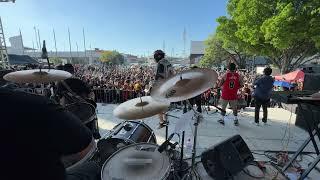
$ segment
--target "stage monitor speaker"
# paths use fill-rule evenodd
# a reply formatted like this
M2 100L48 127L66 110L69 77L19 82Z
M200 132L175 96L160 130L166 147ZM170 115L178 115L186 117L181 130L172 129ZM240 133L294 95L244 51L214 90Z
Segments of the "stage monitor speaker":
M303 85L303 90L314 90L319 91L320 89L320 83L317 82L320 82L320 73L305 73L305 75Z
M209 148L209 149L202 153L201 160L206 171L211 177L217 180L221 180L228 179L239 172L251 162L253 162L254 158L250 150L245 142L240 135L236 135L220 143Z

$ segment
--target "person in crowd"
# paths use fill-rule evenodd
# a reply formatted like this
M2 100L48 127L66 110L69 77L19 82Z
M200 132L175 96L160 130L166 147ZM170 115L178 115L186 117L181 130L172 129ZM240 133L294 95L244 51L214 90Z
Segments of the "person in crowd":
M202 94L199 95L190 99L189 100L191 106L196 105L197 107L197 112L202 113L201 102ZM184 107L183 112L186 113L187 111L187 102L185 101L183 101ZM196 66L192 66L191 69L195 69L199 67ZM189 111L190 109L192 107L189 107Z
M254 91L255 105L255 122L253 122L257 125L259 125L259 116L260 108L262 105L263 112L263 116L262 121L266 126L268 113L267 109L270 102L271 93L273 88L274 79L271 75L272 71L272 69L268 67L264 69L264 75L256 80L254 83L255 87L256 86Z
M251 102L252 97L251 94L252 94L251 90L246 82L243 89L243 91L246 103L246 107L249 107Z
M218 86L221 87L222 91L221 98L221 107L222 105L221 118L217 121L223 125L225 124L224 119L224 117L226 113L226 108L229 103L233 111L234 119L234 125L238 127L239 123L237 116L237 95L238 91L242 86L243 83L240 75L236 71L236 66L234 63L230 63L228 67L228 71L222 76Z
M61 160L61 158L66 156L81 159L94 147L94 140L91 133L87 127L83 126L78 118L66 110L58 104L45 97L15 90L6 88L0 88L0 107L1 119L0 134L2 147L0 151L3 156L0 158L3 165L1 168L0 179L5 180L19 180L23 179L42 180L98 180L100 175L100 166L95 162L85 162L71 170L66 170Z
M161 50L156 50L154 53L154 58L157 63L157 67L156 71L155 80L156 82L162 80L164 80L168 78L174 74L172 65L171 64L166 58L165 60L165 53ZM166 124L166 118L164 113L159 114L159 116L160 121L158 128L159 129L165 126Z
M59 97L61 105L66 106L67 104L74 103L81 98L82 100L86 100L89 103L96 107L96 103L94 101L94 94L91 90L91 89L86 83L81 80L77 78L72 77L60 82L58 82L57 86L56 95ZM98 120L99 119L95 118L93 120L87 123L86 124L89 129L92 130L93 135L95 139L100 139L100 135L98 125ZM65 64L63 69L68 72L72 74L74 74L74 68L72 64Z

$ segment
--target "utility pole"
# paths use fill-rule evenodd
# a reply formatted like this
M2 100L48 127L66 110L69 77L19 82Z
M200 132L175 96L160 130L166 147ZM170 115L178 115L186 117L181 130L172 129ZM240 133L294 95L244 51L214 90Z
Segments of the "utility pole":
M56 39L55 30L53 28L53 33L55 46L55 57L57 57L57 48Z
M183 54L183 58L187 57L186 56L186 37L187 31L186 33L186 28L184 28L183 35L183 41L184 45Z
M79 58L79 52L78 43L76 41L77 53L77 58Z
M20 36L21 40L20 38L21 41L22 49L22 53L24 56L24 46L22 36L21 29L19 29Z
M35 58L36 57L35 52L35 50L34 41L32 40L33 53L33 57Z
M68 33L69 41L69 45L70 59L70 64L72 61L72 54L71 49L72 51L71 44L70 31L68 27Z
M41 43L40 34L39 29L37 29L38 36L39 48L40 52L42 48Z
M86 41L84 27L83 30L83 41L84 45L83 43L84 46L84 50L85 60L87 60L86 49Z
M38 51L40 48L38 39L36 27L34 25L35 38Z

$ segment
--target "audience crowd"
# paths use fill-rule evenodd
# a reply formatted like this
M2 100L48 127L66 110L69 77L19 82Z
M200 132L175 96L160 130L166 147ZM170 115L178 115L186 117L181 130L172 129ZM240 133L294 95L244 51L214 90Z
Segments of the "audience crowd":
M107 66L99 65L81 65L74 65L75 69L75 77L81 79L93 89L97 102L110 103L121 103L130 99L138 97L140 95L149 95L154 81L155 71L156 67L152 66L132 65L111 65ZM252 97L253 89L253 82L260 76L252 72L248 72L244 70L239 70L245 86L239 91L238 95L239 103L238 101L239 108L244 108L249 106L253 106L254 100ZM212 88L201 95L203 104L208 104L218 105L219 99L221 94L219 88ZM54 83L43 85L41 85L29 83L30 84L18 85L20 88L27 89L27 91L38 93L48 96L52 95L52 91L44 90L46 91L40 90L50 87L54 87ZM273 91L301 90L301 84L297 83L292 89L287 89L289 88L275 86ZM15 70L20 70L33 69L33 66L27 66L23 67L15 67ZM188 69L185 67L174 68L176 73ZM215 69L220 77L226 70ZM274 101L274 105L279 104Z

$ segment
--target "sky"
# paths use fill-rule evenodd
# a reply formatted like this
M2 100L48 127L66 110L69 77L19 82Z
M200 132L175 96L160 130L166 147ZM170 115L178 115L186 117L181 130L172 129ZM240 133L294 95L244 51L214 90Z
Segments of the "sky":
M79 51L83 51L84 47L82 31L84 28L86 39L86 49L99 48L105 50L116 50L123 53L138 55L150 55L155 49L162 49L165 43L165 50L168 55L182 55L184 47L183 35L184 27L186 30L186 50L188 55L190 48L190 40L199 41L204 40L215 31L217 24L215 20L220 16L226 15L226 8L227 0L117 0L16 0L16 3L0 3L0 12L8 47L9 43L8 38L19 34L19 28L23 37L24 45L30 47L37 47L34 28L39 29L41 42L46 39L48 51L54 51L54 44L53 29L55 30L57 46L58 51L69 51L68 27L70 29L71 45L73 51L77 51L77 43Z

